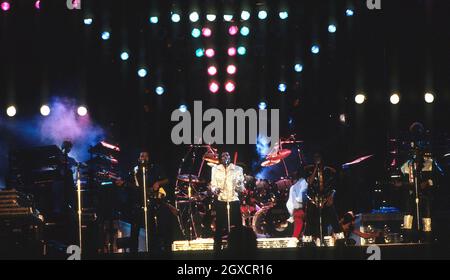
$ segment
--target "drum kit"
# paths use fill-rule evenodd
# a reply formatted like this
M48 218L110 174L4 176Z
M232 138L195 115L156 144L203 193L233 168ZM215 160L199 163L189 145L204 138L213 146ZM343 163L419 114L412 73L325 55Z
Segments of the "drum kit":
M240 194L242 221L243 225L253 228L258 237L291 237L293 229L292 225L288 222L289 214L285 206L289 195L289 190L294 182L290 176L285 159L289 157L294 149L286 149L285 146L292 144L296 145L297 154L301 165L304 161L299 145L302 141L297 141L294 135L286 139L281 139L267 155L261 165L264 169L282 163L285 176L275 181L257 178L246 174L244 183L247 190ZM181 162L176 181L176 195L175 206L178 210L178 223L184 239L192 240L202 238L209 238L214 235L215 227L215 214L214 203L217 198L210 190L207 180L201 177L204 166L213 167L219 163L219 155L217 150L210 145L191 145ZM196 173L193 163L189 173L181 172L185 163L195 162L197 158L202 160ZM198 154L203 155L198 158Z

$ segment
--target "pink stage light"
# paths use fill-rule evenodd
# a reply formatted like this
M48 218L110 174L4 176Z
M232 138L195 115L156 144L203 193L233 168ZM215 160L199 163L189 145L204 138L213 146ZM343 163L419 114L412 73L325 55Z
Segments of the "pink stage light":
M231 75L235 74L237 70L236 66L234 65L231 65L227 66L227 73Z
M225 88L227 92L232 93L235 89L235 84L231 81L230 81L226 83Z
M40 8L41 1L39 0L37 0L35 3L35 8L39 10Z
M203 28L202 31L202 35L205 37L210 37L212 35L212 31L211 29L206 27L207 28Z
M209 90L213 93L217 93L219 89L219 84L215 81L214 81L210 83L209 86Z
M205 51L206 56L210 58L214 56L215 54L215 53L214 49L210 48Z
M217 73L217 68L215 66L211 66L207 68L209 69L207 70L209 75L212 76L216 75Z
M231 36L233 36L237 34L239 30L238 27L233 25L234 26L230 26L228 30L228 31Z
M0 5L2 10L6 12L7 11L9 11L11 7L10 3L5 1L6 2L2 2Z
M228 55L231 56L236 56L237 51L236 48L232 47L228 48Z

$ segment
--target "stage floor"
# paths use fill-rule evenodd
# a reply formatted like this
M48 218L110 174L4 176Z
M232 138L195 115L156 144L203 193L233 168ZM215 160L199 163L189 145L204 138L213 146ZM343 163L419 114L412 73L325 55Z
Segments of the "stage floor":
M373 245L332 247L307 247L285 248L272 248L258 249L256 253L251 257L228 256L225 249L220 255L211 250L197 250L175 251L165 254L140 253L136 254L131 254L127 253L100 255L94 257L94 259L137 259L141 260L150 259L156 260L158 259L183 261L204 260L262 260L274 261L279 260L367 260L371 259L390 260L450 260L450 246L446 244L423 244L410 243L406 244L378 244L379 252L378 256L374 255L377 249Z

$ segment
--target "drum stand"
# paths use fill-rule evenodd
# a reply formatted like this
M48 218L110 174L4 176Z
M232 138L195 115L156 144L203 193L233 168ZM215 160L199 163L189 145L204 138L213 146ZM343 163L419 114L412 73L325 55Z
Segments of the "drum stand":
M192 203L193 203L192 196L192 188L191 177L190 180L188 188L188 197L189 205L188 212L189 222L188 220L189 228L189 240L193 240L197 238L198 237L197 235L194 218L193 216Z
M289 173L288 168L286 164L284 157L282 160L284 168L285 174L286 174L286 178L289 178ZM280 142L280 146L279 146L281 150L283 149L282 142L281 140ZM279 151L278 152L279 154Z
M186 236L185 230L181 220L181 214L182 214L178 208L179 207L178 204L177 200L175 200L175 208L176 208L178 212L177 216L178 226L182 234L182 236Z
M192 204L194 200L192 200L192 191L193 187L192 180L192 176L190 175L189 176L188 190L189 212L189 228L190 226L189 235L189 240L192 240L198 238L197 234L193 214ZM190 174L192 174L193 168L196 158L196 149L193 149L192 156L192 163L191 170Z

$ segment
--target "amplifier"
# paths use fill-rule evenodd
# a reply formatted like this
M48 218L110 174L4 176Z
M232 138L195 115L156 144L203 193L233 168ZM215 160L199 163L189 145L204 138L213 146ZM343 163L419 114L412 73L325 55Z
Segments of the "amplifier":
M33 210L31 206L32 204L29 198L25 197L17 192L16 190L5 190L0 192L0 218L7 217L33 215Z
M382 232L382 234L379 238L375 238L367 239L360 238L360 245L375 244L384 244L401 243L402 241L401 229L403 222L403 213L397 212L392 213L373 213L361 214L357 216L356 224L359 228L361 232Z

